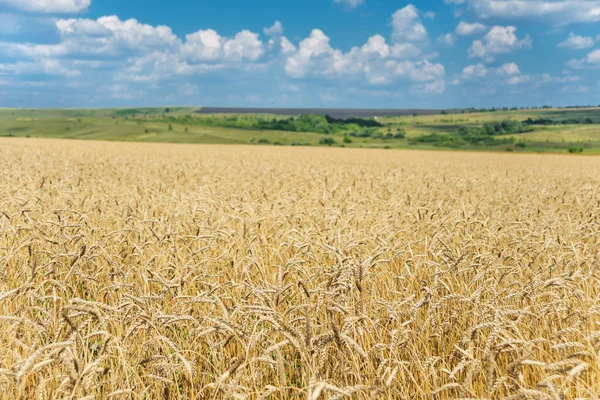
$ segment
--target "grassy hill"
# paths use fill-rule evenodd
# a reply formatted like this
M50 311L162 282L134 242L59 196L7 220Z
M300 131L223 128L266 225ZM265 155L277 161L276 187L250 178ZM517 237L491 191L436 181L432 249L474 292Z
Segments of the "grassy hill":
M377 127L362 127L353 122L328 124L323 117L314 117L313 125L297 124L297 117L274 115L197 114L197 108L173 107L166 108L53 110L41 109L0 109L0 136L58 138L139 142L161 142L180 143L330 146L384 148L454 149L529 152L569 152L591 154L600 154L600 108L570 109L549 109L473 112L464 111L448 114L389 117L375 117ZM483 127L506 121L528 121L551 121L544 125L529 125L521 132L500 131L497 135L487 137L481 133ZM312 131L294 130L299 128Z

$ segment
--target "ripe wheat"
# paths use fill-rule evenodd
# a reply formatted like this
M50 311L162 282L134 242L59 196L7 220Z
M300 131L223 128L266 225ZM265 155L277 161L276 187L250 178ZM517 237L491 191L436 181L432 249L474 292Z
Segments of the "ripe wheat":
M4 139L0 147L0 398L264 399L372 399L567 399L600 398L600 159L584 157L291 148L157 145Z

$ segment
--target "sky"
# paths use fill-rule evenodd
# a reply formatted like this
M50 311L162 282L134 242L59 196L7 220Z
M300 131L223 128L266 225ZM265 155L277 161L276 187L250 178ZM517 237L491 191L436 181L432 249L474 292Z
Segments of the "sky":
M52 108L178 106L378 108L440 108L599 105L600 97L600 0L439 0L406 2L397 0L218 0L0 0L0 107L48 107Z

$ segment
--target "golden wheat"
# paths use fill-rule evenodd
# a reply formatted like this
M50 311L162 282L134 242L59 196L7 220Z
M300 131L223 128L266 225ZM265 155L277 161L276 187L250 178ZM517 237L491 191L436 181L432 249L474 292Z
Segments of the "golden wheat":
M360 398L405 399L565 399L600 398L600 158L584 157L295 148L154 145L31 140L1 140L0 144L0 398L216 399Z

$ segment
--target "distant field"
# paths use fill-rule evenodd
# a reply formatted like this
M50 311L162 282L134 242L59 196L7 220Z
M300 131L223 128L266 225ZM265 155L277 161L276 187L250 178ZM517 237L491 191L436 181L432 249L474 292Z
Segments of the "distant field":
M0 109L0 136L80 139L141 142L305 146L327 146L359 148L466 150L600 154L600 109L550 109L474 112L468 110L451 112L428 110L341 110L277 109L247 109L170 107L166 108L48 110ZM546 125L522 125L518 131L499 131L490 136L480 132L486 126L508 121L520 122L541 120L549 121ZM330 123L316 114L332 116L343 121ZM350 116L358 117L358 122L342 122ZM310 113L307 124L294 122L306 117ZM365 122L376 124L372 127L356 125ZM285 112L291 115L279 115Z
M219 107L203 107L196 112L199 114L260 114L275 115L296 116L304 114L324 115L329 115L336 118L346 118L352 116L364 118L379 117L386 117L415 115L433 115L440 114L441 110L405 109L332 109L310 108L241 108Z
M8 399L400 399L431 400L476 399L600 399L600 262L600 158L556 155L394 151L360 149L161 144L0 138L0 397Z

